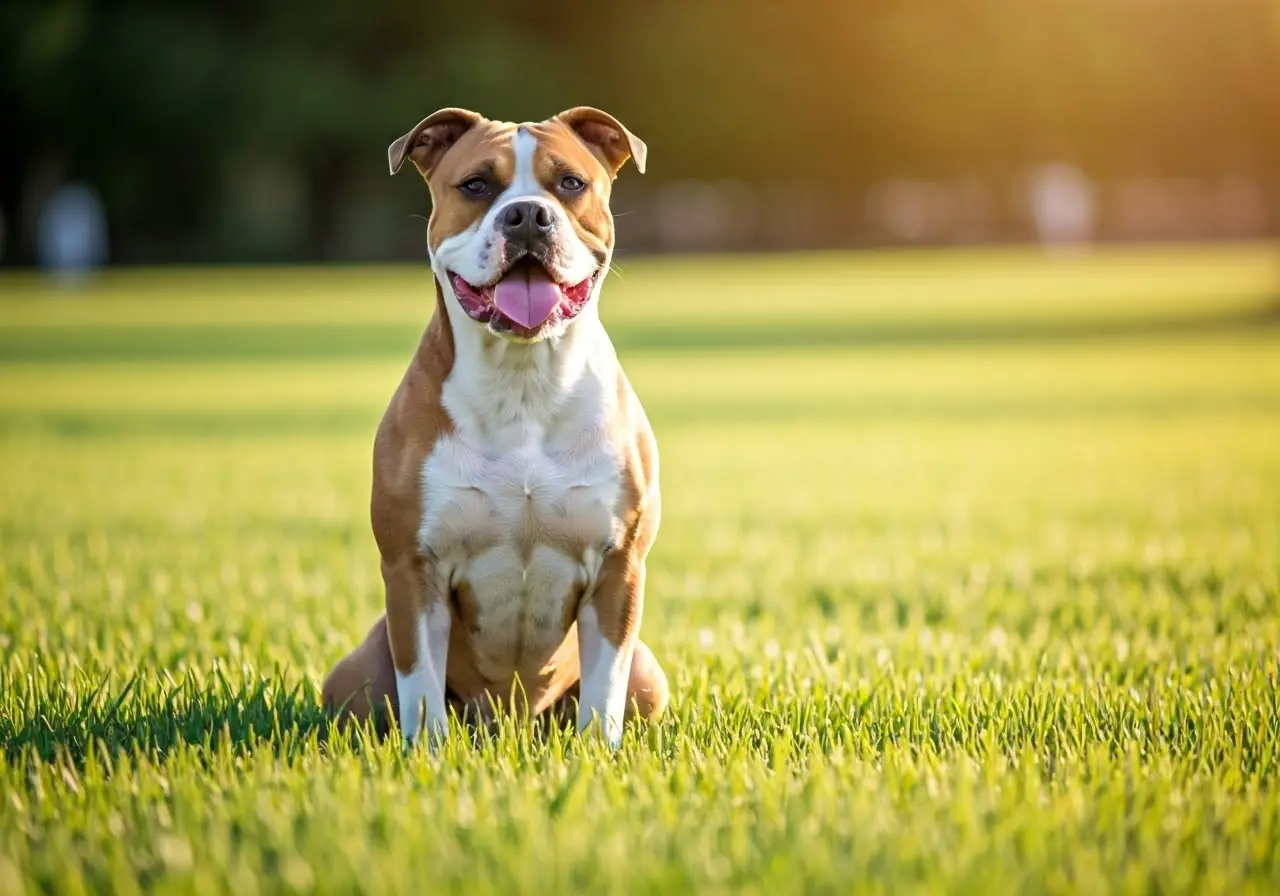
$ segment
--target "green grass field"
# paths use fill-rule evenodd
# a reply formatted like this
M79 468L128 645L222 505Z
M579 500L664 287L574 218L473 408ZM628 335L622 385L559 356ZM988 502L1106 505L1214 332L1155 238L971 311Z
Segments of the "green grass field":
M323 672L364 634L383 600L367 514L372 432L431 309L429 274L416 269L120 272L70 294L25 274L0 281L0 893L533 892L1280 892L1280 260L1272 249L1117 250L1070 262L1020 252L914 253L624 262L605 290L605 317L661 442L664 521L650 566L643 634L670 671L675 705L661 726L631 730L619 755L557 732L542 741L514 728L474 746L456 736L440 759L330 729L317 707Z

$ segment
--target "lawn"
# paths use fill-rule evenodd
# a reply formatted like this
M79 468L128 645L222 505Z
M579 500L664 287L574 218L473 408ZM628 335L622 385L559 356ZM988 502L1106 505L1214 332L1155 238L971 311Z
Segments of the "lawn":
M439 759L329 727L317 704L323 672L364 634L383 600L368 516L371 435L431 309L429 275L415 268L115 272L79 291L60 290L29 274L0 280L0 893L533 892L1280 892L1280 259L1273 249L1221 247L1112 251L1056 261L1018 250L624 261L604 290L605 319L660 438L665 518L650 565L643 633L671 675L675 704L660 726L632 730L616 756L559 731L539 740L514 727L476 745L455 737Z

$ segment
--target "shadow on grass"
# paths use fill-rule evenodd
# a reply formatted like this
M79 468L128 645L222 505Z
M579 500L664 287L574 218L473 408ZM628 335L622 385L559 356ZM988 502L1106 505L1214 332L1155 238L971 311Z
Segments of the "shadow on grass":
M99 758L128 755L160 758L189 746L208 756L224 750L237 754L267 749L282 757L290 757L337 740L356 748L374 732L357 729L342 730L332 724L313 688L306 681L290 685L280 674L241 686L233 685L216 670L209 682L199 682L192 674L176 682L140 672L116 692L108 692L109 679L81 694L73 687L38 685L35 690L12 681L0 682L8 692L4 712L0 714L0 735L9 764L37 757L44 762L61 761L82 767L91 754Z
M83 672L75 682L52 684L45 675L17 676L0 673L0 734L5 760L13 766L34 760L82 768L93 759L106 760L109 766L122 757L161 760L179 751L203 764L224 757L266 752L284 760L336 752L359 754L385 748L400 753L399 724L389 706L364 723L334 720L336 714L321 707L320 696L306 680L290 684L281 672L243 685L232 684L217 669L203 682L193 671L177 682L151 673L137 673L112 693L109 678L101 678L95 687ZM572 717L545 713L527 729L533 742L552 737L551 727L572 728ZM472 747L477 749L498 733L496 727L473 723L464 715L458 717Z

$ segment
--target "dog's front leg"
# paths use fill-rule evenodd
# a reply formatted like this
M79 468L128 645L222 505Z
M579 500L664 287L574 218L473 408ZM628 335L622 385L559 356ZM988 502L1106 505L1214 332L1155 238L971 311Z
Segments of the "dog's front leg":
M620 745L633 655L642 613L645 568L643 560L625 552L606 557L595 588L579 610L577 620L581 674L578 717L578 731L583 732L598 722L608 745L615 749Z
M390 564L384 563L383 572L386 587L387 625L397 684L401 730L405 749L410 749L425 728L429 747L433 752L443 740L448 728L446 693L446 664L452 617L435 563L419 557L412 557Z

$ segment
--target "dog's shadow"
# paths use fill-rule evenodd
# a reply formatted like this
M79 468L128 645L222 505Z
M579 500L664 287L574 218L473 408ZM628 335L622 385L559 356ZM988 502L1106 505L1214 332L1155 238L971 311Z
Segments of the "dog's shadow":
M119 757L138 757L160 762L179 753L199 763L230 753L235 756L266 751L284 759L336 752L355 753L402 750L399 724L390 706L360 723L340 716L339 708L324 706L319 691L307 680L293 680L281 671L243 683L232 683L216 669L210 674L188 673L180 680L143 672L127 680L104 678L94 684L83 675L78 682L42 687L11 704L18 712L0 715L0 741L9 764L28 762L65 763L81 769L92 758L112 765ZM458 715L458 727L475 748L496 733L497 724L483 724L465 714ZM554 737L552 729L573 727L557 714L547 713L527 728L531 742ZM0 676L0 691L13 684Z
M16 704L17 713L0 716L0 740L9 763L35 759L45 762L67 762L81 768L92 757L109 762L127 754L161 760L180 751L207 758L229 750L235 754L269 750L282 758L327 749L339 740L356 751L386 739L388 725L371 723L363 727L335 724L333 714L323 708L318 691L307 681L289 681L282 672L245 683L232 683L215 669L209 676L190 673L179 680L141 673L123 682L109 679L78 692L74 686L53 686Z

